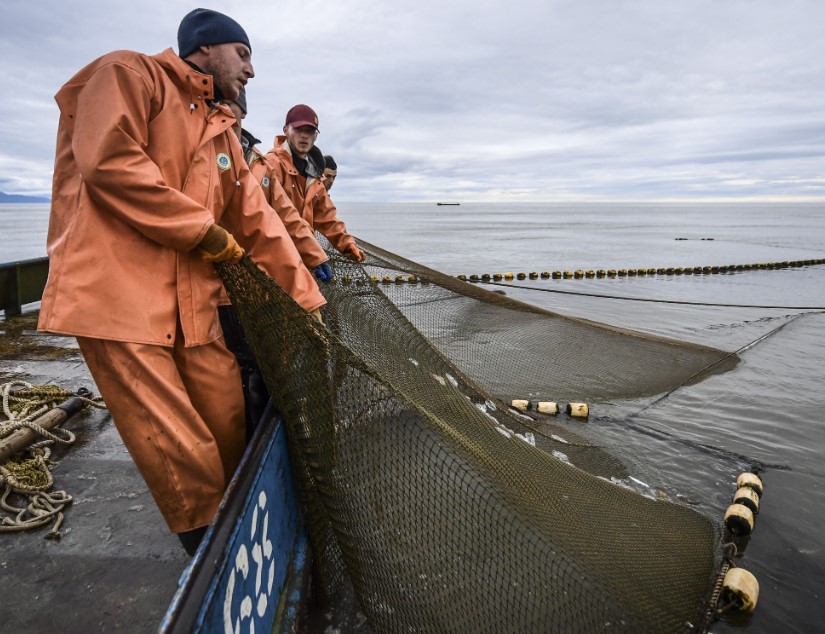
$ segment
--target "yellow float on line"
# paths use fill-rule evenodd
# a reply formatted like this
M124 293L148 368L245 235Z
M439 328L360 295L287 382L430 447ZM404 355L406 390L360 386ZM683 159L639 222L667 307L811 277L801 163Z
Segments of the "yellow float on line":
M754 522L754 516L752 511L746 505L734 503L730 505L726 511L724 518L724 524L733 535L746 536L753 532Z
M589 415L589 406L585 403L567 403L566 410L567 414L573 417L580 418L587 418Z
M760 499L757 493L752 488L746 487L741 487L736 490L733 497L733 502L736 504L741 504L747 507L755 514L757 514L759 510L759 503Z
M728 570L724 578L722 586L722 600L726 603L734 605L739 610L746 613L751 613L755 608L758 600L759 592L759 585L754 575L742 568L735 567Z
M528 411L530 404L528 400L524 399L513 399L511 402L511 406L516 409L524 412Z
M559 408L558 403L555 402L545 401L534 402L526 399L513 399L511 402L511 407L523 412L530 411L536 411L543 414L554 415L558 414Z
M559 410L558 403L554 402L541 401L537 403L537 412L550 415L557 415Z
M762 481L756 474L748 472L742 472L737 478L737 488L747 487L753 489L760 497L762 494L764 489Z

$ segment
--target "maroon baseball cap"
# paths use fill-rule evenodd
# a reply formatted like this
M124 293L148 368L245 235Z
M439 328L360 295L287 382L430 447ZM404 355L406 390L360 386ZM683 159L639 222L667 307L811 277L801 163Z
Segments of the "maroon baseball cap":
M318 129L318 117L314 110L305 104L298 104L290 109L286 116L285 125L290 125L297 127L308 125Z

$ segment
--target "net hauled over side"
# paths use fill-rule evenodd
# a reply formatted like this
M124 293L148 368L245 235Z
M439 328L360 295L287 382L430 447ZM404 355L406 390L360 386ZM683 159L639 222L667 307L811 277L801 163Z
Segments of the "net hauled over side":
M478 360L465 370L460 361L474 357L449 339L471 300L495 314L499 299L487 302L434 281L386 285L370 279L378 268L401 270L401 265L369 245L370 266L354 265L332 254L337 279L323 287L329 305L324 309L325 327L317 323L248 259L218 267L274 399L284 418L314 550L327 592L334 592L344 579L350 580L373 630L383 632L671 632L691 629L699 619L720 564L721 548L719 526L689 507L645 497L611 483L607 478L622 474L622 461L567 431L542 435L491 392L484 379L497 373ZM660 347L686 359L680 381L720 352L606 329L608 336L626 344L625 358L633 358L632 346L641 341L641 357ZM543 319L545 329L562 322L527 308L531 320ZM516 311L507 301L501 310ZM479 344L475 334L466 346ZM424 275L424 268L407 274Z

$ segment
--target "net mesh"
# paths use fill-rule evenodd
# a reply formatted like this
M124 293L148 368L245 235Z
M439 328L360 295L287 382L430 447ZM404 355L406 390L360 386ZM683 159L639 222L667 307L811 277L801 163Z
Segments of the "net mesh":
M529 396L538 400L600 400L640 397L660 393L689 380L695 380L710 373L730 370L738 361L738 357L707 347L656 337L550 312L461 281L365 243L371 255L368 267L370 274L377 277L383 293L433 345L488 391L500 397L519 398ZM432 283L409 285L410 274ZM400 275L406 282L395 283Z
M641 335L549 313L450 278L360 241L369 255L366 265L353 264L328 249L337 278L322 288L327 299L322 327L248 259L218 267L276 404L284 418L313 548L325 590L332 595L350 580L372 629L383 632L591 632L595 631L670 632L693 628L701 618L722 558L719 526L688 507L639 495L608 480L626 475L622 461L558 424L538 423L507 407L502 399L513 392L580 398L649 395L676 386L708 368L720 369L726 355L720 351Z

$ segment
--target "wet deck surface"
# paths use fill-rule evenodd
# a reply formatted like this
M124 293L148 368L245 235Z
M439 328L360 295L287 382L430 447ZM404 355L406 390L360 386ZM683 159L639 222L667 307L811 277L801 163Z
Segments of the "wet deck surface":
M65 490L74 500L66 510L59 540L44 539L51 527L29 531L0 534L0 619L4 631L17 633L68 632L149 632L156 631L176 590L178 579L189 561L178 540L168 530L149 493L119 437L106 409L94 409L78 414L63 425L78 436L74 445L54 448L52 458L60 462L52 471L55 481L53 490ZM0 357L0 384L19 379L35 385L52 384L73 389L85 387L98 394L72 338L40 337L25 328L16 332L0 319L0 338L8 347Z

